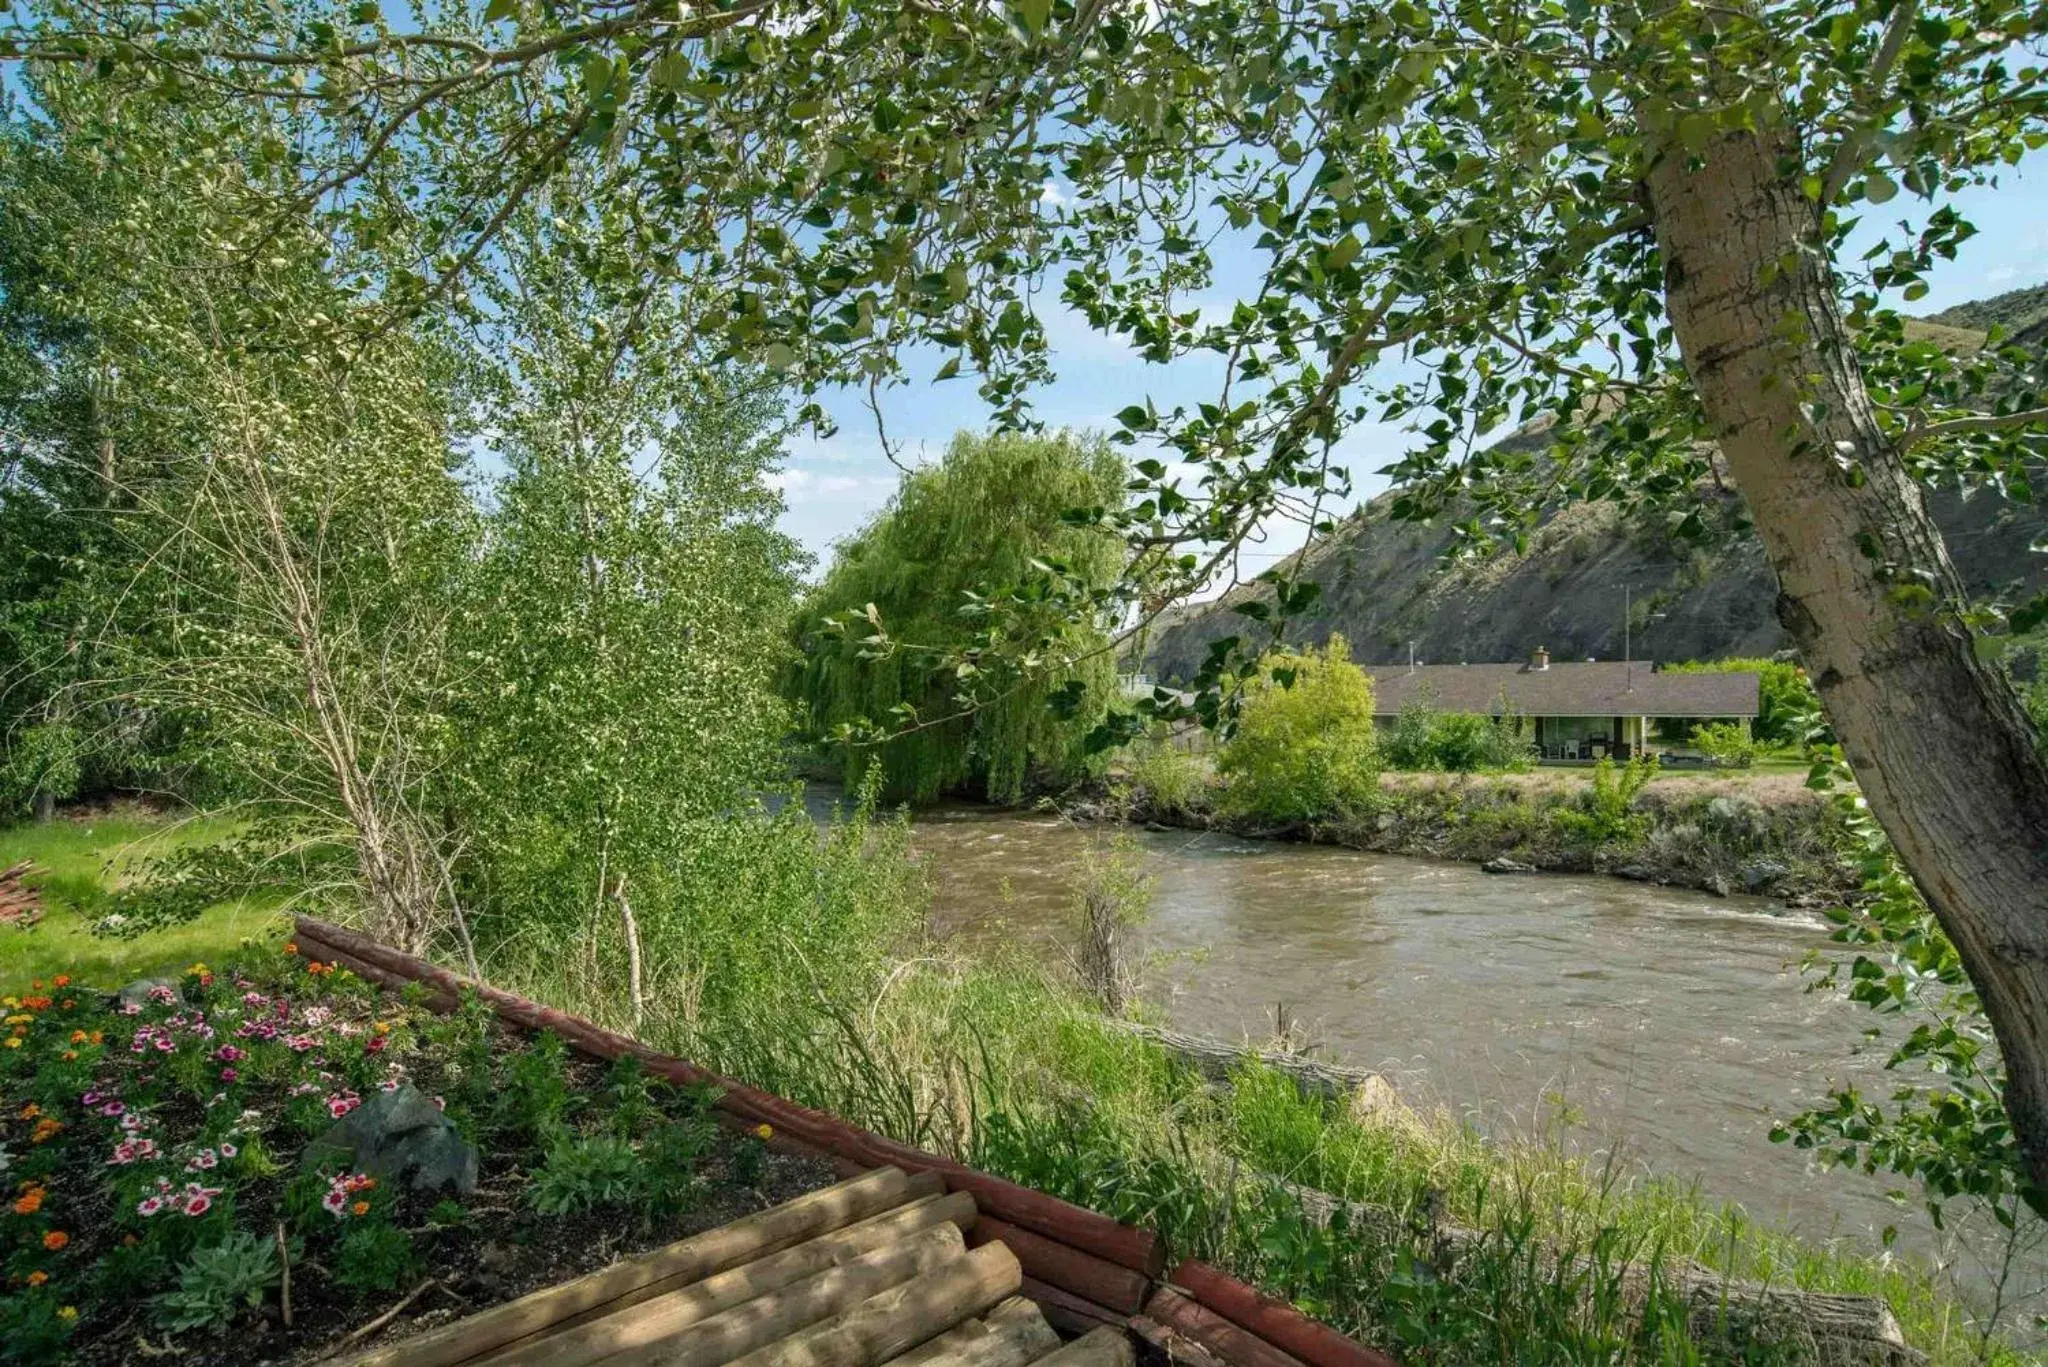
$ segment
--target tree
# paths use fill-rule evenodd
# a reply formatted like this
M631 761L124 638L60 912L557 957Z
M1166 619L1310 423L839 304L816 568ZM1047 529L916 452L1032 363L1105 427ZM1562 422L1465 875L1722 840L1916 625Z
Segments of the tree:
M1239 725L1218 756L1218 771L1229 779L1228 802L1243 812L1275 821L1312 821L1367 813L1378 798L1378 760L1371 679L1351 661L1344 637L1334 634L1320 652L1269 656L1263 673L1248 683Z
M932 343L942 378L973 368L1000 419L1018 423L1047 357L1030 287L1055 275L1065 303L1162 364L1201 350L1224 358L1217 400L1170 413L1134 401L1120 419L1168 459L1140 460L1130 506L1102 514L1133 543L1147 615L1224 568L1263 518L1290 511L1317 528L1348 484L1331 448L1360 415L1415 419L1427 444L1395 468L1406 515L1429 516L1461 491L1479 500L1470 535L1518 539L1559 499L1613 498L1696 529L1688 498L1718 446L1781 581L1781 612L1863 789L1982 995L2009 1070L2006 1101L2036 1187L2048 1188L2048 771L2014 691L1973 649L1974 616L1920 497L1926 480L2025 491L2022 449L2048 421L2028 359L1998 345L1963 363L1928 355L1884 304L1971 235L1951 197L2016 162L2044 139L2043 10L2004 2L1588 0L1537 7L1487 0L1344 7L1280 0L1160 7L1104 0L808 6L769 0L576 12L509 0L395 32L373 4L308 14L240 4L176 14L139 6L60 3L34 12L8 41L17 53L105 72L103 79L295 102L317 87L322 135L299 146L300 195L352 214L410 174L432 245L378 297L398 313L457 292L512 210L574 159L655 191L623 198L616 226L689 283L702 332L805 383L886 383ZM524 97L460 158L416 175L417 149L447 135L438 112L499 84ZM1925 221L1856 260L1845 249L1859 206L1887 204L1903 188L1928 202ZM1224 239L1262 263L1258 285L1227 308L1195 307ZM1548 410L1565 420L1552 457L1479 446L1488 431ZM1221 649L1204 674L1209 705L1256 668L1257 641ZM1424 363L1421 380L1374 379L1373 362L1403 349ZM1284 582L1279 615L1306 607L1304 586Z
M1034 771L1059 782L1074 776L1086 760L1088 741L1116 696L1115 661L1106 623L1088 615L1090 598L1116 582L1123 568L1123 543L1098 526L1071 526L1064 514L1118 500L1125 475L1123 462L1098 438L957 435L939 464L909 473L892 502L862 531L844 542L797 624L804 658L792 684L814 734L842 746L853 785L871 762L881 764L886 795L925 802L970 779L996 800L1015 798ZM871 718L894 718L901 730L879 736L860 724ZM987 672L994 696L974 706L975 688ZM1000 598L977 593L989 583L1015 586Z

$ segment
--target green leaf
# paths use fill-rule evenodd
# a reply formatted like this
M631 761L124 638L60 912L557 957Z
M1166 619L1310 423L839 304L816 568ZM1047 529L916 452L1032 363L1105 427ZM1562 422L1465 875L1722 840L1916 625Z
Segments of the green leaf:
M797 363L797 353L787 344L779 341L770 344L763 353L766 364L779 371L787 372L794 369Z
M2014 609L2008 616L2008 624L2014 634L2025 635L2048 623L2048 591L2042 591L2024 604Z
M491 0L484 11L483 20L486 24L513 17L516 6L516 0Z
M1052 0L1017 0L1013 7L1020 25L1027 33L1035 36L1043 32L1050 18Z
M1865 196L1871 204L1884 204L1896 196L1898 187L1890 178L1873 170L1866 179Z

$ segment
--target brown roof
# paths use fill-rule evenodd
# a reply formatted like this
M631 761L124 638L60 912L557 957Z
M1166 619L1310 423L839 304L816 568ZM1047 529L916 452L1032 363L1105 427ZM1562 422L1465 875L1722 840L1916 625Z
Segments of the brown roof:
M1525 663L1367 667L1375 688L1374 711L1390 716L1425 692L1431 705L1443 711L1494 713L1503 695L1514 711L1530 716L1755 717L1759 711L1759 676L1754 672L1678 673L1659 671L1650 662L1555 662L1540 671Z

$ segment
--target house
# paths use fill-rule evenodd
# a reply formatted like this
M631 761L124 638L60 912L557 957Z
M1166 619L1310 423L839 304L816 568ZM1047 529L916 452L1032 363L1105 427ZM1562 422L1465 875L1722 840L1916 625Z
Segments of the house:
M1684 722L1738 720L1751 723L1759 713L1760 681L1756 672L1671 673L1650 662L1589 661L1552 663L1547 649L1538 648L1524 663L1371 666L1377 723L1390 727L1404 707L1419 700L1440 711L1502 716L1504 710L1534 721L1534 742L1543 760L1566 761L1630 757L1651 747L1653 723L1663 719Z

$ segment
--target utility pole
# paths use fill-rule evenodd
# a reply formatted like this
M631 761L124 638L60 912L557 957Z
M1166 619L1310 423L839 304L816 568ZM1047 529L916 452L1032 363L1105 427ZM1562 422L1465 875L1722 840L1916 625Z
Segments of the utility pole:
M1626 684L1626 691L1632 691L1632 586L1624 584L1624 649Z

